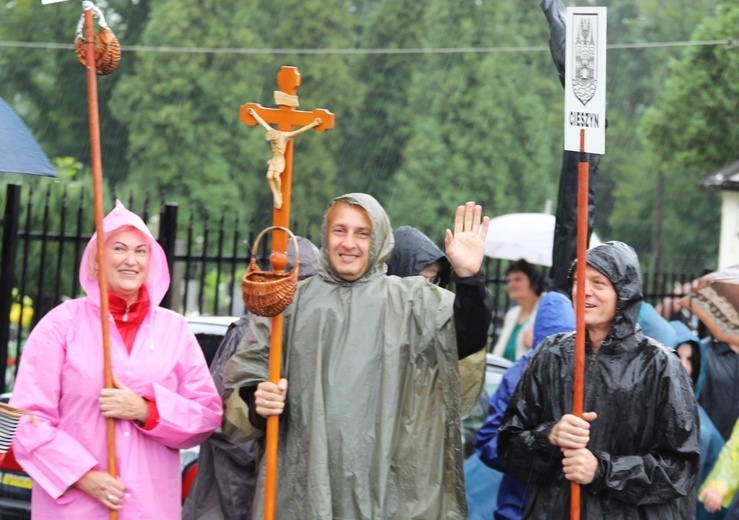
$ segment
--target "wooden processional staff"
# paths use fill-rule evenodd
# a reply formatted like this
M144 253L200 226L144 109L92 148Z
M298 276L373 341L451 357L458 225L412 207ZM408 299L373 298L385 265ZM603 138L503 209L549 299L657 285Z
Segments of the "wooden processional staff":
M334 115L325 109L316 109L310 112L296 110L298 103L297 91L301 77L297 67L283 66L277 76L278 91L274 91L274 99L279 108L265 108L258 104L248 103L240 108L241 121L250 126L261 125L267 132L265 137L271 145L272 157L268 162L267 178L273 197L273 226L277 227L273 239L270 260L273 271L278 275L284 272L287 262L287 248L290 217L293 154L293 138L312 129L326 131L334 127ZM267 421L265 456L265 495L264 520L275 519L279 416L268 416ZM272 316L269 356L269 381L277 383L281 377L283 322L282 312ZM244 284L244 296L246 301L248 289ZM278 125L274 129L271 124Z
M576 279L577 297L575 302L576 318L575 355L574 360L573 415L582 417L584 410L584 376L585 354L585 324L584 320L585 304L585 277L587 257L588 225L589 160L588 155L585 151L585 129L580 129L580 158L578 166L577 228L577 239L576 252L577 256L576 269ZM571 481L570 520L579 520L581 512L581 488L579 484Z
M75 49L79 62L86 67L88 100L91 164L93 180L93 195L95 228L97 237L97 245L96 252L98 265L105 265L105 257L103 219L103 180L97 86L97 75L106 75L112 73L118 66L121 56L119 41L109 28L101 11L90 1L82 2L83 14L78 25L75 43ZM98 269L98 280L100 293L102 334L103 344L104 384L105 388L114 388L111 362L109 326L108 283L106 269ZM115 419L106 417L106 430L108 465L107 471L112 477L117 477L117 469L115 447ZM110 509L110 520L118 519L118 512ZM98 19L100 30L96 35L94 29L94 18Z

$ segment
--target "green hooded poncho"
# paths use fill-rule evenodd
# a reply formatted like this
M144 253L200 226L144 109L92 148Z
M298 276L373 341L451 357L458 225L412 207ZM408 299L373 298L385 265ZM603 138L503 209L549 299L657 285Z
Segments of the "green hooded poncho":
M458 355L453 312L454 294L430 284L420 277L402 278L385 276L386 262L393 248L392 226L382 206L368 194L351 194L334 199L363 207L372 221L372 243L367 273L352 283L335 276L328 262L326 218L322 230L322 257L318 275L300 283L296 299L284 313L283 374L289 384L285 411L280 421L276 517L282 519L463 519L467 517L462 467L463 461L460 433ZM267 379L270 319L254 318L245 339L225 370L227 387L251 387ZM254 510L255 517L262 517L264 474L261 466Z

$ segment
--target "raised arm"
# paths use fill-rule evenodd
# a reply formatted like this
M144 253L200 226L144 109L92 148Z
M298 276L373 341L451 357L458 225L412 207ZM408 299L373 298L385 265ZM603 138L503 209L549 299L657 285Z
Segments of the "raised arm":
M455 274L460 277L468 277L477 274L480 270L484 252L484 246L489 224L489 217L482 215L482 207L471 201L462 206L458 206L455 213L454 232L447 229L445 238L446 252Z
M487 341L487 335L492 313L492 300L486 287L484 274L480 270L489 222L489 217L482 217L482 207L472 202L468 202L463 206L458 206L455 215L454 232L447 229L445 238L447 255L453 268L456 291L454 306L454 317L457 336L458 358L462 359L484 347Z
M321 118L317 118L309 124L294 131L286 133L287 137L292 138L316 127L323 123Z
M255 110L251 108L248 108L247 111L250 115L252 115L259 124L267 130L273 130L273 129L267 122L263 120Z

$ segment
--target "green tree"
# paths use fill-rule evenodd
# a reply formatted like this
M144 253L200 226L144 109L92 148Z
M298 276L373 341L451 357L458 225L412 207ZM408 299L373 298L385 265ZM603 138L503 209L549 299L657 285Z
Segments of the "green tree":
M736 79L739 75L739 54L736 47L720 45L698 45L685 48L679 59L673 62L658 103L647 111L641 128L655 155L661 158L665 181L664 249L666 258L677 267L689 266L695 269L714 264L717 252L720 204L716 195L697 190L696 184L703 176L737 159L735 143L739 137L738 107L739 89ZM696 29L691 39L698 41L726 39L732 37L739 22L739 5L733 2L724 2L717 10L715 16L707 17Z
M613 49L608 52L608 82L609 124L607 136L607 153L601 163L601 174L597 188L596 227L602 236L622 240L635 247L645 266L650 265L652 270L659 268L663 261L665 239L664 233L669 225L663 213L667 203L664 199L665 183L663 158L646 145L643 137L637 130L647 108L655 103L663 84L669 59L680 52L672 47L642 48ZM692 31L699 22L714 10L715 0L622 0L609 6L608 18L609 41L621 44L689 40ZM664 258L665 266L675 266L674 258Z
M88 104L85 68L78 62L74 51L67 49L17 47L0 47L0 96L15 108L42 144L48 156L72 157L90 164ZM76 26L82 14L79 1L43 6L37 0L19 0L5 4L0 11L0 40L45 43L73 43ZM107 179L114 183L122 179L127 171L124 157L127 129L110 115L110 94L115 85L132 65L132 55L124 53L118 70L111 75L97 78L103 164ZM150 1L108 0L105 12L107 21L123 45L137 45L136 38L147 18Z
M355 74L366 87L367 92L362 109L346 122L347 141L345 147L347 169L341 174L341 185L348 191L369 191L384 200L391 186L390 181L401 164L406 146L411 134L411 127L415 114L411 108L410 90L413 73L419 62L419 55L403 53L375 54L370 53L361 55L350 63ZM358 46L362 49L417 49L421 47L425 30L424 18L431 2L427 0L378 0L371 6Z
M267 107L274 107L273 94L277 74L282 64L298 66L303 84L299 92L301 109L324 107L342 116L357 109L357 94L361 89L341 57L271 54L269 49L329 47L338 48L346 45L346 36L351 33L351 16L343 2L306 1L302 2L216 1L162 1L156 4L143 38L145 45L203 48L231 48L264 49L264 54L160 53L140 56L135 73L123 79L115 94L116 116L127 123L131 130L129 153L131 168L128 185L136 190L152 189L172 200L189 200L187 210L200 215L215 204L236 210L247 208L258 209L261 218L271 215L271 193L265 180L266 162L271 153L262 128L247 127L239 120L239 107L246 102L258 102ZM310 132L296 139L293 196L293 218L309 221L321 213L336 183L338 153L342 132L340 119L335 129L328 133ZM196 23L200 26L198 32L191 29Z
M428 54L415 68L409 98L415 115L403 165L394 179L388 205L395 224L413 224L437 238L449 224L452 208L466 200L477 200L492 215L518 211L541 211L547 198L554 199L558 172L561 110L555 114L548 107L561 93L560 86L542 76L552 71L548 53L488 53ZM511 6L494 2L464 3L435 2L426 14L425 46L429 48L467 47L516 47L545 41L546 24L536 6ZM527 23L535 15L541 26Z

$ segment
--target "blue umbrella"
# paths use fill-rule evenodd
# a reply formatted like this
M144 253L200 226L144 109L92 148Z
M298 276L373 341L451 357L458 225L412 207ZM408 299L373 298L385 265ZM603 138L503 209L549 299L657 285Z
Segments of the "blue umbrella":
M56 173L49 159L31 133L27 126L7 103L0 97L0 172L18 173L57 177Z

